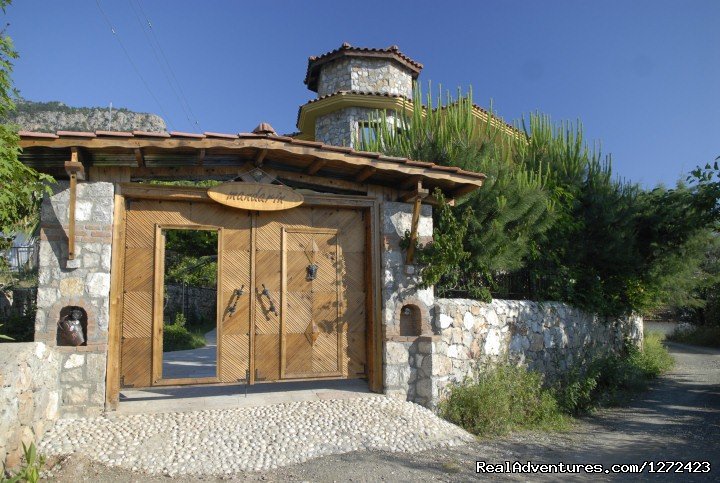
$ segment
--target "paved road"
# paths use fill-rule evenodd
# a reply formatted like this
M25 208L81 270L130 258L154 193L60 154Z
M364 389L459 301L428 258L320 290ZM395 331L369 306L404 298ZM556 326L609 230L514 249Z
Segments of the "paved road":
M604 475L549 475L541 479L536 475L496 475L484 475L485 479L526 481L540 479L554 482L562 479L604 481L618 481L630 478L643 481L720 481L720 350L701 348L669 343L670 350L677 362L672 372L659 380L651 389L626 407L602 411L593 417L584 419L569 432L548 434L521 433L505 438L482 441L457 449L402 455L383 453L355 453L325 458L262 475L266 479L304 479L314 481L367 481L374 480L403 481L424 480L465 481L476 478L474 471L476 459L497 463L508 461L556 463L578 463L627 464L661 460L710 461L712 469L711 474L695 475L682 474Z
M571 431L562 433L519 433L503 438L481 441L445 450L434 450L411 454L373 451L362 451L321 458L267 472L239 474L232 481L428 481L470 481L479 477L474 472L476 460L498 463L513 461L544 463L600 463L608 467L613 464L638 464L645 460L711 461L712 473L699 475L677 474L607 475L484 475L483 479L494 481L577 481L720 481L720 350L670 344L670 350L678 362L673 371L658 381L651 390L640 396L626 407L602 411L579 422ZM143 475L72 457L54 477L59 481L128 481L161 482L168 479ZM173 478L175 483L190 483L195 478ZM213 477L204 481L216 481Z

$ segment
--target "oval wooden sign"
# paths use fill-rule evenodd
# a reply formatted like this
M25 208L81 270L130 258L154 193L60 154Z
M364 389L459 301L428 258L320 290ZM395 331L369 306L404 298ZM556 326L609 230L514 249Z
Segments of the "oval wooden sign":
M302 204L304 200L303 196L286 186L256 183L232 182L223 184L207 189L208 196L217 202L232 207L249 210L268 211L275 211L291 209Z

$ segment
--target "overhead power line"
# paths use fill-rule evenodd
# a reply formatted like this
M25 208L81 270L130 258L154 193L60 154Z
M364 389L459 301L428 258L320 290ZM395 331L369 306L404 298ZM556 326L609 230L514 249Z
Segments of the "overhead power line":
M199 127L199 122L192 109L189 102L175 73L155 32L156 31L144 9L143 9L141 0L137 0L137 5L145 20L150 34L154 40L160 54L166 65L179 92L181 98L187 108L187 111L192 119L191 123L194 121L195 126ZM128 0L132 3L132 0Z
M174 94L188 122L198 128L200 124L194 114L170 63L165 55L161 45L155 34L152 24L142 8L139 0L137 0L137 9L133 0L128 0L148 44L153 53L156 61L164 75L167 82ZM141 18L138 7L142 13L145 23ZM147 30L145 26L147 23Z
M133 69L140 79L147 91L157 104L162 115L172 129L174 129L173 124L163 108L159 100L155 95L133 60L112 23L100 4L100 0L95 0L97 6L101 14L111 31L114 37L115 37Z

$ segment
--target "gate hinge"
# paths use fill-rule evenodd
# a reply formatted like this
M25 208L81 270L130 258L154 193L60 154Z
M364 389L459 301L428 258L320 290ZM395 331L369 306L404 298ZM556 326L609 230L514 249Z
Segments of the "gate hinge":
M120 377L120 386L123 387L134 387L134 384L126 384L125 381L125 377L124 375Z

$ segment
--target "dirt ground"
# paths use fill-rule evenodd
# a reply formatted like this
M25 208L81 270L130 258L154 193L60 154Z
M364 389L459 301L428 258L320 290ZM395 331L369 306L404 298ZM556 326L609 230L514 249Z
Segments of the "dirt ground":
M541 480L549 481L572 480L613 481L623 480L720 481L720 351L669 343L670 350L677 362L673 371L656 382L651 389L624 407L600 411L593 416L580 420L570 431L557 433L517 433L506 437L480 441L460 447L412 454L361 452L325 457L263 473L237 474L230 481L465 481L477 478L516 481ZM605 474L577 474L571 475L495 474L475 475L476 460L497 464L507 461L542 463L599 463L608 468L613 464L640 464L644 461L709 461L712 472L703 474L678 473L621 475ZM169 481L164 477L153 477L115 468L111 468L77 457L70 457L49 479L62 482L152 482ZM191 482L199 479L173 477L174 482ZM216 478L208 478L203 481L223 481Z

